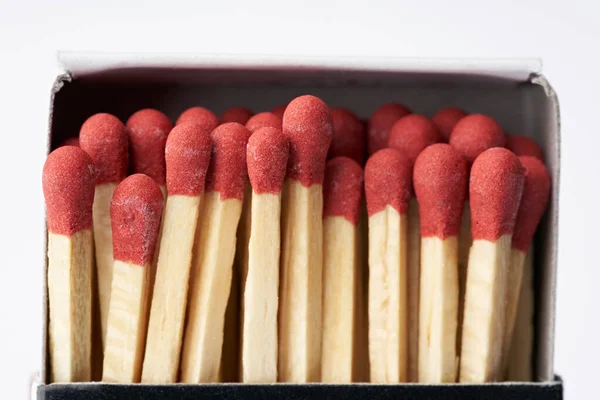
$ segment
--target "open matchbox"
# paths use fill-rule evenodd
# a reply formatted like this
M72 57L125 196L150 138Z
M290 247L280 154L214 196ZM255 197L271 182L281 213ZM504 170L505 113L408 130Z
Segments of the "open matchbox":
M550 204L536 234L534 246L535 282L535 304L534 383L505 382L480 385L449 384L445 385L400 384L396 385L355 384L343 385L308 384L302 385L283 384L261 385L236 384L166 385L84 383L48 384L48 366L46 261L44 265L43 359L40 377L34 389L38 399L115 399L270 398L332 398L477 399L484 398L507 399L562 399L562 382L554 370L555 293L557 269L560 150L560 123L558 99L550 84L542 74L540 61L533 59L507 60L494 59L480 60L377 58L289 58L273 56L125 54L60 53L59 59L65 72L58 76L52 90L49 124L48 153L68 137L76 136L82 123L91 115L98 112L112 113L123 121L140 108L155 107L174 119L189 106L202 105L220 113L230 106L244 105L256 112L269 109L302 94L313 94L323 99L328 105L347 107L366 120L378 105L390 102L399 102L424 115L431 115L440 108L451 105L495 117L507 132L533 136L541 146L553 181Z

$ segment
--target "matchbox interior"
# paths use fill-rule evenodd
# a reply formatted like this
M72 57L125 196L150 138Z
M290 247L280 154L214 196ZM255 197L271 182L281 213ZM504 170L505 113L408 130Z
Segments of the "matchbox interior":
M62 57L65 73L57 78L52 95L48 152L57 147L64 139L77 135L82 124L90 115L99 112L112 113L124 121L138 109L152 107L161 110L174 120L186 108L196 105L208 107L218 114L232 106L245 106L256 112L270 109L305 93L321 97L329 106L345 106L366 120L378 106L388 102L397 102L407 105L415 112L430 116L442 107L453 105L474 112L487 114L497 119L508 133L531 135L542 147L553 184L550 204L535 237L535 377L537 384L519 384L501 383L483 386L522 388L515 398L523 398L529 388L559 386L553 366L556 267L557 261L559 171L560 163L560 129L558 100L550 85L539 71L539 63L531 60L508 64L498 61L460 63L431 60L411 61L370 60L363 65L355 60L337 62L313 60L296 64L292 60L286 65L281 60L256 62L231 58L212 65L195 57L170 63L163 58L153 63L147 59L137 65L135 60L127 63L111 60L101 63L81 62L81 58L71 55ZM44 286L44 341L42 375L43 384L38 388L38 397L50 399L62 395L59 388L80 387L74 393L99 384L48 384L47 345L47 294ZM381 387L381 392L365 392L365 385L349 385L362 388L354 395L349 392L330 392L335 396L353 397L371 395L384 397L401 395L419 398L439 397L441 393L409 392L386 392L384 387L372 385L371 391ZM284 397L310 396L309 392L287 392ZM108 392L124 385L102 385ZM247 398L262 397L247 391ZM398 385L417 390L418 385ZM562 398L562 389L554 396L549 398ZM216 395L215 389L210 389L205 395ZM470 398L468 389L460 398ZM500 398L504 397L503 391L494 393ZM228 397L227 391L216 397ZM449 393L448 398L459 398ZM472 395L484 393L470 391Z

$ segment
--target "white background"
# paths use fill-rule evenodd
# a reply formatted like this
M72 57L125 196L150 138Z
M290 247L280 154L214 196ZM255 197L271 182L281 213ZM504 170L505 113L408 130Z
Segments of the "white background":
M153 51L180 52L327 55L454 57L542 57L546 74L559 96L563 124L557 339L556 348L556 371L564 377L568 399L582 399L598 381L597 365L600 358L600 256L598 251L600 216L598 209L600 106L598 99L600 62L598 41L600 37L600 9L596 1L497 1L495 5L480 1L409 1L309 1L297 6L284 1L260 1L253 5L223 1L179 3L172 1L151 2L101 1L62 1L0 0L0 136L3 140L0 150L2 193L0 200L0 382L2 398L25 398L29 376L40 366L41 323L40 319L43 212L41 173L44 157L50 87L56 73L55 50Z

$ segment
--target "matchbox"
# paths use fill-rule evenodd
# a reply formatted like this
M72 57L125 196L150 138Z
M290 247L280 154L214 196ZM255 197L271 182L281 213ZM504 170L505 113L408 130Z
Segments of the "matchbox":
M48 305L47 288L44 284L43 360L37 394L38 399L191 398L203 397L218 398L362 398L366 397L427 399L524 398L562 399L562 384L554 367L555 302L557 267L560 158L560 118L558 97L542 72L540 60L485 60L357 58L303 58L291 59L274 56L223 56L199 55L62 53L58 56L65 73L57 77L52 91L48 138L48 153L71 137L77 136L80 126L92 114L100 112L110 113L124 121L138 109L151 107L162 111L174 121L180 113L191 106L202 105L219 114L231 106L244 105L256 113L272 108L302 94L312 94L321 98L329 105L346 107L366 120L376 108L387 102L399 102L424 115L431 116L439 109L451 105L493 116L508 133L531 136L541 145L552 180L550 203L535 236L533 257L534 261L535 302L534 383L507 382L479 385L452 384L448 385L378 385L365 383L345 385L310 384L302 385L283 384L261 385L225 384L190 385L178 384L165 385L85 383L51 383L48 372ZM43 274L46 283L47 265L44 261Z

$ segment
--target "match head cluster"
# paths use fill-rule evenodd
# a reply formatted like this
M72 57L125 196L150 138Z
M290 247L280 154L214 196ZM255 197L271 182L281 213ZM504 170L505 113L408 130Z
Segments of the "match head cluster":
M92 116L82 125L79 137L70 139L49 156L44 173L44 192L47 198L49 226L56 231L68 234L91 224L90 184L118 183L125 179L131 156L133 173L146 175L159 185L166 185L168 195L200 196L203 192L218 191L222 200L233 198L243 200L247 180L256 194L282 192L285 179L298 182L304 186L323 185L324 216L342 216L356 225L361 201L366 198L367 214L372 215L390 206L401 214L406 213L411 198L415 197L419 206L422 235L444 238L458 234L465 200L470 200L473 237L494 241L503 234L514 233L514 246L523 250L528 247L547 206L550 190L550 176L545 166L542 149L532 138L506 134L500 124L489 115L470 113L459 107L445 107L429 118L397 103L389 103L377 108L366 122L351 110L341 107L329 107L321 98L303 94L287 104L255 114L246 107L229 108L218 118L211 110L198 106L185 110L173 124L171 119L159 110L143 109L130 116L125 125L114 115L100 113ZM80 148L69 145L79 139Z

